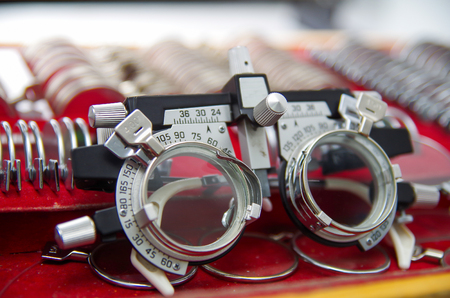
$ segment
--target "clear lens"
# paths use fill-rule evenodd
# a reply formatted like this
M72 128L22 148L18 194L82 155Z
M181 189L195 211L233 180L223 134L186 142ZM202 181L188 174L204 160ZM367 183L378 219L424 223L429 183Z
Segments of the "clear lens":
M287 245L264 236L253 234L244 234L238 244L227 254L224 257L202 267L208 272L216 276L230 280L246 282L265 282L278 280L290 276L295 270L298 264L298 258ZM245 262L241 261L245 258Z
M316 146L311 153L311 159L308 164L307 169L308 184L312 196L321 210L333 219L341 224L349 226L354 226L363 222L369 214L372 208L373 197L371 194L371 190L374 180L368 164L364 157L353 149L347 147L343 144L326 143L321 145Z
M293 154L286 170L288 201L295 215L302 225L322 238L331 242L352 243L360 240L370 232L383 225L383 233L387 232L391 222L386 220L396 211L396 183L391 163L382 149L371 139L354 131L346 130L336 130L324 134L304 146L299 146Z
M154 288L145 278L142 274L137 271L130 261L130 255L132 247L131 243L124 239L103 244L99 246L91 253L89 262L93 271L105 280L114 284L128 288L139 289L150 289ZM166 273L168 278L172 285L176 285L181 284L191 279L194 275L196 271L196 267L189 267L187 275L181 277L178 275Z
M234 200L235 194L233 187L229 182L221 169L204 159L192 156L176 156L171 158L171 170L168 176L160 176L155 172L148 181L147 203L157 204L161 215L158 223L161 230L177 243L182 244L198 245L204 237L215 230L217 236L202 245L211 244L225 233L233 220L236 209ZM160 164L158 168L164 165Z
M247 208L259 193L254 190L255 186L253 181L245 174L234 158L220 155L216 148L205 144L193 142L187 142L170 146L147 167L141 189L141 200L138 207L156 215L156 219L150 219L148 227L141 230L149 241L163 252L179 259L190 261L202 261L219 255L229 249L243 231L246 223L245 217Z
M361 274L379 273L387 270L390 265L390 259L385 251L379 246L374 249L367 251L362 251L355 246L345 247L334 247L321 244L311 239L300 234L297 234L293 239L292 243L294 251L298 253L304 260L319 267L324 269L342 273Z

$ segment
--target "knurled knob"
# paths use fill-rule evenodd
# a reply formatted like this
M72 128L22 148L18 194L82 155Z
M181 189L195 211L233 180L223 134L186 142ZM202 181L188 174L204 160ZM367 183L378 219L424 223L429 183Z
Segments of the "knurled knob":
M94 128L113 128L123 120L124 120L128 113L125 106L120 102L118 103L114 103L94 105L90 106L88 115L89 121L90 126Z
M253 110L253 115L255 120L259 125L264 126L269 126L273 125L284 115L287 110L288 105L286 99L283 95L279 93L274 92L269 94L266 98L256 105Z
M96 230L94 222L90 217L86 216L69 221L59 224L55 228L55 239L58 245L62 249L69 249L86 245L89 245L94 243L96 239Z
M97 144L104 144L114 132L114 128L97 128L96 132L97 134Z

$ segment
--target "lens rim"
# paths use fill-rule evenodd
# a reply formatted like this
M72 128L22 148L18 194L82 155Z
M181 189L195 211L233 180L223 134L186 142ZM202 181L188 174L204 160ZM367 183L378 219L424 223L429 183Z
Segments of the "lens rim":
M89 255L87 259L89 265L92 271L102 279L114 285L123 287L131 289L136 289L138 290L145 289L147 290L156 288L148 282L138 282L128 281L114 276L107 272L98 265L96 261L96 256L100 253L101 249L103 249L108 246L115 245L121 241L128 241L128 239L121 239L114 242L104 243L96 247ZM198 266L192 266L187 272L186 274L170 281L173 286L180 285L186 283L194 277L198 270ZM131 261L129 266L132 266Z
M290 267L283 271L272 275L258 276L247 276L236 274L218 269L213 265L208 264L202 265L202 269L203 269L212 275L226 280L238 282L253 283L261 283L272 282L276 281L281 280L290 276L294 273L298 266L299 262L298 256L295 252L291 250L289 246L285 244L280 241L275 240L267 236L261 234L251 233L245 233L243 237L255 238L274 243L293 255L293 261Z
M386 271L390 268L391 262L390 258L387 253L382 247L378 246L376 248L381 252L385 259L385 262L380 266L376 268L370 269L362 269L358 270L352 269L348 269L329 264L328 264L310 256L306 253L298 246L296 242L298 238L303 236L303 234L299 232L299 233L295 234L291 241L291 245L293 250L305 261L325 270L330 271L346 274L359 274L357 275L366 274L378 274Z
M351 130L339 129L325 133L296 148L286 166L285 173L285 206L291 216L295 217L295 222L302 225L302 230L306 230L324 240L326 244L351 245L356 243L382 225L383 231L388 229L392 223L391 219L396 210L397 202L396 194L397 190L395 173L389 159L382 148L370 138ZM324 212L320 208L314 199L308 186L307 168L312 151L323 143L327 143L327 139L337 139L341 137L341 143L357 152L371 161L370 167L378 166L381 170L381 175L377 175L378 184L387 185L384 195L380 191L369 216L361 223L353 227L346 226L335 221ZM373 219L372 223L367 223L367 218ZM345 137L353 142L346 142ZM298 198L300 206L295 202Z
M252 197L254 193L249 185L249 180L237 161L234 157L228 156L226 158L219 158L218 151L225 156L225 154L215 147L199 142L184 142L168 146L159 156L151 161L146 169L141 181L141 185L133 189L139 189L139 193L135 194L140 198L133 200L137 203L135 211L142 208L147 195L148 179L159 164L168 159L177 156L192 156L203 159L212 164L223 173L235 193L236 210L232 222L225 233L216 241L207 245L201 246L194 246L181 244L174 240L158 226L155 222L151 222L147 227L141 229L147 240L164 253L178 259L191 262L201 262L209 260L221 255L232 248L243 232L246 225L247 206L252 205Z

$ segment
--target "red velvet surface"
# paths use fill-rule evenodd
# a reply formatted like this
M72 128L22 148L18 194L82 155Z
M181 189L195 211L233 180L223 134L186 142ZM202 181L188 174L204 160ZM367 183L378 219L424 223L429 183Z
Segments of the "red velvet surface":
M99 279L90 269L88 264L73 262L56 263L42 262L39 251L3 253L0 256L0 291L4 290L3 297L80 297L140 297L144 296L148 297L161 296L155 291L131 290L111 285ZM192 280L183 285L176 287L176 297L227 297L231 296L244 297L282 293L302 293L310 290L340 285L371 282L380 280L436 273L450 270L430 261L413 262L410 270L404 271L400 270L396 264L393 249L388 241L384 241L381 246L385 248L391 259L392 263L390 268L386 273L362 276L339 274L325 271L305 262L301 261L296 272L291 276L281 281L262 284L247 284L222 280L200 270ZM419 243L425 247L434 248L444 250L450 246L450 233L447 228L450 223L450 218L446 209L425 212L421 211L414 212L415 221L408 225L415 234ZM233 262L243 264L244 271L246 266L251 270L259 267L270 266L267 262L267 254L271 254L271 245L265 245L259 242L258 246L249 247L251 241L245 241L237 245L232 255L228 256L234 258ZM248 232L252 231L267 234L296 230L287 218L279 201L279 197L274 195L274 212L263 214L262 218L253 225L249 226ZM27 225L28 233L25 229L16 231L24 241L31 236L29 232L41 233L31 226L38 226L39 222L35 219ZM59 216L69 218L80 214L61 212L48 213L46 217L55 217L54 222L60 220ZM339 257L335 248L325 247L317 245L316 249L320 249L329 257ZM43 230L41 235L46 240L52 240L51 233L47 233ZM1 239L8 241L18 241L11 239ZM245 265L248 260L252 261L249 265ZM247 253L252 253L248 258ZM254 257L259 254L260 258Z

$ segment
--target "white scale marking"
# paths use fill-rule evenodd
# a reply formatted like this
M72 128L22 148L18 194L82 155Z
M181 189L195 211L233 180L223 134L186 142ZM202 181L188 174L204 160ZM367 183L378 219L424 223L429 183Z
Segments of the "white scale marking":
M235 156L235 155L231 141L226 124L227 123L222 122L217 123L199 124L190 124L174 125L169 129L164 130L154 134L154 137L157 138L160 143L166 147L174 143L193 141L202 142L223 150L227 153Z
M120 192L120 187L122 182L132 183L133 177L128 177L128 175L124 175L124 171L129 170L128 168L132 167L137 170L139 166L135 162L130 159L127 159L122 167L118 177L116 193L116 204L118 212L118 216L125 233L135 249L147 260L157 267L165 271L184 276L187 270L188 262L179 260L169 256L159 250L152 244L148 240L137 224L132 207L126 211L126 214L122 215L120 213L120 205L129 205L129 202L134 203L131 194ZM171 267L164 266L162 263L167 264L168 259L170 260ZM153 251L155 252L154 257L151 257ZM127 226L131 221L132 225ZM126 199L126 203L122 201ZM165 258L166 262L162 262ZM137 174L135 172L131 174ZM151 253L147 253L148 250Z
M185 108L166 110L164 114L164 125L185 124L201 124L223 122L231 122L232 120L230 106L228 105L216 105L212 106L206 106L189 108Z
M287 161L295 148L305 141L313 137L334 129L339 128L340 122L326 117L332 115L326 102L288 102L288 111L278 122L279 140L281 156Z

